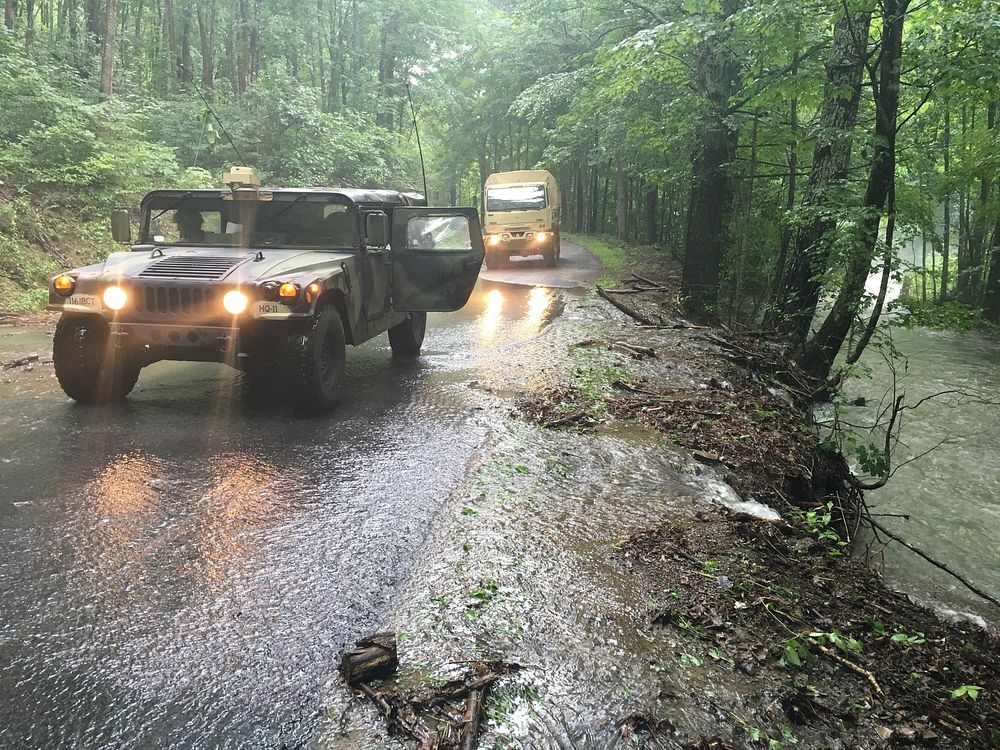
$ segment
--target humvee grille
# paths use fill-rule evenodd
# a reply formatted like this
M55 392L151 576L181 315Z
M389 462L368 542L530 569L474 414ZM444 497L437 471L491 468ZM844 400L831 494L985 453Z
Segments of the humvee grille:
M136 311L144 314L209 315L219 312L221 303L221 292L212 288L161 286L144 285L136 288L135 303Z
M143 270L138 276L146 278L165 278L208 279L215 280L220 279L246 259L234 258L230 256L217 257L193 256L173 256L162 259Z

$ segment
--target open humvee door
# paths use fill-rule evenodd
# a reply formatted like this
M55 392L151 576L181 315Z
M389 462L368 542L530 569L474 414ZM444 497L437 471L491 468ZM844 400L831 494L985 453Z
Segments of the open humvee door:
M484 256L484 247L478 212L473 208L396 207L393 212L392 241L392 297L394 310L408 312L446 312L458 310L465 305L475 285Z

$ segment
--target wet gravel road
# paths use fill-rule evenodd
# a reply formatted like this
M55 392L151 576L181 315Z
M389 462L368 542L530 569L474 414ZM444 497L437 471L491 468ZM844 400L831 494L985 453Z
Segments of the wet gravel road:
M499 413L482 381L502 370L512 350L545 334L546 325L561 312L567 292L482 282L462 313L432 316L422 357L394 361L384 337L349 352L345 403L329 418L304 420L277 406L256 412L242 404L240 375L220 365L163 362L146 369L128 403L112 408L76 407L59 390L48 364L2 374L0 395L0 748L302 747L320 735L325 719L323 692L340 649L379 623L393 594L405 583L440 512L461 481ZM46 348L43 330L0 330L0 359ZM600 271L583 252L570 247L556 283L564 287L588 281ZM540 375L522 369L513 375L520 384Z

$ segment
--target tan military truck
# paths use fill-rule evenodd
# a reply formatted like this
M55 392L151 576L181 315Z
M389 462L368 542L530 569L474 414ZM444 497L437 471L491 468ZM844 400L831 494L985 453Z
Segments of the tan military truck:
M484 184L484 237L487 269L508 267L511 256L528 256L541 255L549 267L555 267L560 257L560 197L555 178L547 170L521 170L491 174Z

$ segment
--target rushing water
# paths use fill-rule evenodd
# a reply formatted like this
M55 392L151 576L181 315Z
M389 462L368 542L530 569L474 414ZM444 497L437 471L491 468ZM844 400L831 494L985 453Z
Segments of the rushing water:
M905 403L912 405L933 394L957 389L979 398L955 395L932 399L905 413L900 442L891 459L896 472L886 486L867 495L874 513L908 515L908 519L889 515L879 518L884 525L993 596L1000 597L1000 489L1000 341L995 334L942 332L925 329L893 329L891 338L908 363L897 372L896 389L906 394ZM920 600L937 603L947 609L975 613L994 622L1000 621L1000 612L951 577L896 544L884 554L885 573L890 582ZM846 409L845 418L854 423L869 423L890 398L894 377L877 350L869 350L861 362L872 367L871 381L851 381L847 395L863 394L869 406ZM930 451L906 466L902 463ZM882 437L876 434L871 440L878 444Z

